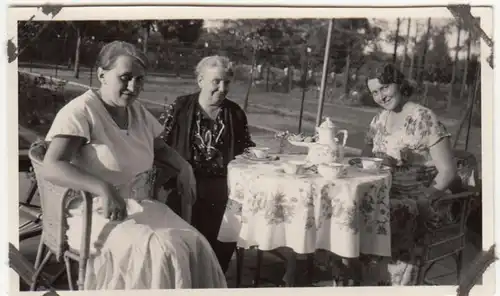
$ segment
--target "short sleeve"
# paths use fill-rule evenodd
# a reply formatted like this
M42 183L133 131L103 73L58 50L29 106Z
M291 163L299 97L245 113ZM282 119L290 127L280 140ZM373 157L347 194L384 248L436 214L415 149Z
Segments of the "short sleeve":
M422 148L430 148L438 142L443 138L451 136L444 125L438 120L437 116L434 112L427 108L422 108L418 110L417 115L412 125L408 127L406 132L413 133L414 138L418 140L418 145Z
M379 113L373 117L365 134L364 141L365 145L373 145L373 140L375 136L379 119L380 117L380 113Z
M46 136L46 141L52 141L53 138L57 136L73 136L85 138L87 144L91 142L90 119L88 113L84 105L79 104L75 101L70 101L69 103L59 110L55 117L50 129Z

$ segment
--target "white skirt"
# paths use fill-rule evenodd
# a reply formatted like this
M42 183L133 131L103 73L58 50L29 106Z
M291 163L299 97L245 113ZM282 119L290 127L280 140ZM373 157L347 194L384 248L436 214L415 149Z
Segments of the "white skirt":
M137 201L132 199L127 199L128 216L126 220L117 222L104 218L101 214L101 198L97 197L94 201L92 220L90 256L88 263L84 286L85 290L149 289L217 288L227 288L226 279L215 254L207 240L195 229L164 204L150 200ZM67 232L70 248L80 249L82 226L81 205L77 205L70 210L70 216L68 220L69 228Z

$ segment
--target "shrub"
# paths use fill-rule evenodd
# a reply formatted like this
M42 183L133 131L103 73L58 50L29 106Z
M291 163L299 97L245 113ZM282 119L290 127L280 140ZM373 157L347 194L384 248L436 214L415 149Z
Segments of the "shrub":
M47 132L57 112L68 102L82 93L84 91L77 91L66 88L66 82L56 81L46 77L41 76L37 77L23 73L18 73L18 104L19 108L18 115L19 124L44 134Z

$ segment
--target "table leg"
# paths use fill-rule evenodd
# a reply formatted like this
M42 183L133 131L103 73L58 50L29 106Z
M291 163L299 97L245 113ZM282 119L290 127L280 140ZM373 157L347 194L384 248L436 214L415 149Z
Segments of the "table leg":
M360 262L358 258L340 258L335 260L336 264L337 270L333 270L334 285L339 286L359 286L361 281L361 266Z
M239 288L241 284L242 271L243 267L244 255L245 249L240 247L238 247L236 251L237 253L237 264L236 283L236 288Z
M257 264L255 274L254 276L253 287L258 287L260 280L260 274L262 262L263 251L261 250L257 250Z
M292 250L290 254L287 255L285 276L284 274L283 279L286 287L295 287L296 285L296 281L297 261L297 254Z
M314 253L310 254L307 254L307 284L311 286L312 286L314 275Z

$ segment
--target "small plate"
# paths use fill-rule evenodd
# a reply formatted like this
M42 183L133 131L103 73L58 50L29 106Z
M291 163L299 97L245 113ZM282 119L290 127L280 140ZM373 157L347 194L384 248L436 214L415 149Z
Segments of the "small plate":
M310 176L314 176L319 175L315 171L310 169L306 169L302 174L289 174L285 172L283 168L280 168L276 170L279 173L281 173L287 176L299 178L305 178Z
M383 165L378 169L367 169L356 167L359 171L371 174L377 174L386 172L390 172L391 168L388 166Z
M270 161L274 161L279 160L279 157L275 156L268 155L266 158L258 158L250 154L244 153L240 155L242 156L241 157L248 160L255 161L265 162Z

